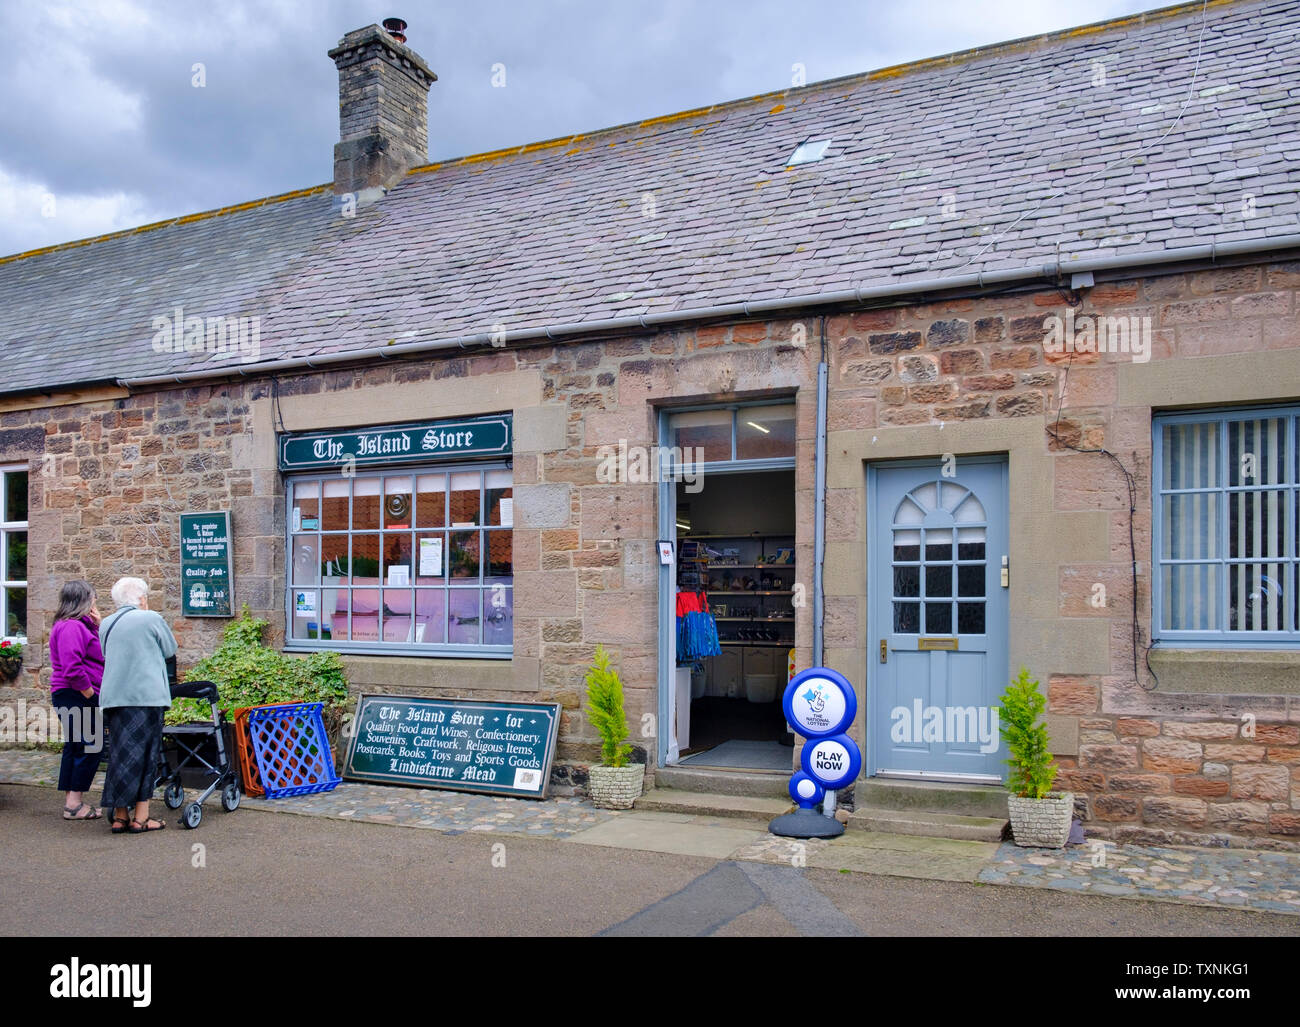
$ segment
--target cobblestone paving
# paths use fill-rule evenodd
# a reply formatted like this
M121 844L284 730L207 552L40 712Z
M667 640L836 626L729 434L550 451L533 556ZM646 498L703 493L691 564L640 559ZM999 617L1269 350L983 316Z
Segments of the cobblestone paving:
M1027 849L1005 842L976 880L982 883L1024 886L1082 893L1180 902L1189 904L1254 909L1300 915L1300 854L1234 849L1206 849L1119 845L1099 840L1061 850Z
M565 838L621 815L616 811L598 810L583 798L555 798L539 801L349 782L344 782L331 792L274 800L243 797L240 808L245 808L430 829L446 833L485 832L533 837ZM59 755L35 750L0 750L0 782L53 786L57 783ZM205 811L209 816L221 813L215 794L207 802ZM93 802L103 788L102 770L92 786ZM198 794L187 788L187 800Z
M1205 849L1138 846L1092 841L1062 850L1026 849L1003 843L975 878L979 883L1041 888L1080 893L1300 914L1300 854L1232 849ZM347 782L329 793L279 800L243 798L246 808L429 829L447 833L481 832L512 836L568 838L620 816L640 815L595 809L585 798L559 798L537 801ZM770 863L805 865L831 865L845 840L799 842L768 836L732 854L731 859ZM42 750L0 750L0 782L54 787L57 780L59 756ZM102 787L102 772L91 789L93 802ZM221 809L214 795L207 804L212 815ZM924 847L922 839L900 839Z

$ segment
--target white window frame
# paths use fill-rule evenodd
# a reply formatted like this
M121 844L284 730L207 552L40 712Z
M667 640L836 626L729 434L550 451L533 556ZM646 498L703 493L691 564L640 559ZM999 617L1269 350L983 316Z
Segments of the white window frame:
M1300 500L1300 472L1296 448L1300 443L1300 404L1195 410L1155 414L1152 420L1152 537L1151 572L1152 613L1151 636L1158 647L1245 649L1300 649L1300 615L1296 611L1295 591L1300 585L1300 552L1297 504ZM1280 483L1263 485L1229 485L1228 422L1281 417L1285 422L1283 437L1286 449L1285 472ZM1285 553L1277 557L1230 557L1227 537L1229 522L1228 499L1231 494L1259 490L1283 492ZM1245 564L1275 564L1283 566L1282 600L1284 630L1229 630L1229 568ZM1215 486L1172 491L1161 479L1164 463L1164 430L1166 426L1218 423ZM1215 512L1216 558L1167 560L1163 557L1165 492L1173 495L1198 493L1217 497ZM1162 628L1167 600L1163 586L1164 566L1181 563L1218 567L1213 597L1217 630L1179 630Z
M27 577L22 580L8 579L8 554L11 534L20 532L28 535L29 557L30 553L29 520L11 522L0 519L0 633L5 638L26 643L27 635L11 635L7 633L9 615L8 602L8 589L21 587L28 595L30 609L30 594ZM27 475L28 485L29 517L30 519L30 469L28 464L0 464L0 518L3 518L8 506L7 485L9 473L22 473Z

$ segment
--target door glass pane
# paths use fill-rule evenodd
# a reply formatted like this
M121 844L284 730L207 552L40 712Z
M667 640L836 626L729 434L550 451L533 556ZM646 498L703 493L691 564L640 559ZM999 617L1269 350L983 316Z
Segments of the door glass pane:
M964 597L983 597L985 593L985 565L960 566L958 570L958 595Z
M1254 486L1284 483L1286 479L1287 421L1283 418L1260 418L1240 421L1230 421L1227 426L1227 458L1228 480L1230 486Z
M963 602L958 604L958 634L985 634L985 603L969 603Z
M920 525L924 520L924 512L910 497L904 499L900 504L895 514L895 523L899 525Z
M791 457L795 456L795 407L791 404L769 407L748 407L739 409L736 415L737 459L761 459Z
M479 518L481 475L477 470L469 472L457 472L450 475L450 488L451 526L456 527L474 526L480 523Z
M353 485L353 530L377 530L381 523L380 509L381 505L381 480L377 477L354 478Z
M913 634L920 633L920 603L908 602L895 602L893 606L894 612L894 632L898 633Z
M955 523L966 524L985 523L986 518L985 510L979 500L973 494L968 493L953 510Z
M323 530L332 531L346 531L349 527L349 482L344 479L323 481L322 521L321 525Z
M712 410L685 412L672 415L670 419L670 428L672 435L672 445L681 449L691 448L689 456L683 454L683 461L689 464L699 461L724 461L732 459L732 410ZM702 448L702 453L695 451Z
M6 588L7 615L5 629L5 634L12 636L26 636L27 589L19 587Z
M927 530L925 539L926 561L952 561L953 538L952 531L948 530Z
M319 551L319 535L295 535L292 542L293 554L292 583L296 585L318 585L321 566Z
M1172 630L1219 630L1217 594L1218 566L1197 564L1162 567L1163 627Z
M1266 564L1262 565L1243 564L1228 566L1229 603L1227 631L1280 631L1285 629L1284 564Z
M28 471L11 471L4 474L4 504L3 519L7 522L25 522L28 518Z
M1162 505L1164 524L1162 536L1162 556L1167 559L1215 559L1218 555L1218 494L1196 494L1166 497Z
M1162 439L1162 481L1166 489L1212 488L1218 486L1218 424L1213 422L1164 425Z
M986 528L958 528L958 560L984 560L986 555L985 542Z
M412 520L412 479L408 477L389 477L384 480L384 527L389 528L410 528Z
M941 597L950 597L952 593L952 566L928 564L925 569L925 593L928 598Z
M916 597L920 595L920 568L916 566L908 567L896 565L893 569L893 585L894 595L898 597Z
M27 581L27 532L10 532L6 534L7 548L7 556L5 572L7 580L19 582Z
M1286 493L1281 491L1229 493L1226 498L1228 509L1229 558L1244 559L1286 555Z
M894 551L893 558L895 562L914 562L920 560L920 542L921 538L919 530L903 530L894 532Z
M418 476L416 484L417 492L416 526L424 528L445 526L446 488L446 474L428 474Z
M925 632L931 634L950 634L952 630L952 604L948 602L942 603L927 603L925 615Z

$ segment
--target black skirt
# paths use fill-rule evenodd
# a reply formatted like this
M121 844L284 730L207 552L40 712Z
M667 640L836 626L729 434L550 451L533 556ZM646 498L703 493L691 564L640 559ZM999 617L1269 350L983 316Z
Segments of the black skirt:
M161 742L165 707L112 707L104 710L105 726L110 737L109 755L101 804L105 809L128 808L150 799L155 789L161 752Z

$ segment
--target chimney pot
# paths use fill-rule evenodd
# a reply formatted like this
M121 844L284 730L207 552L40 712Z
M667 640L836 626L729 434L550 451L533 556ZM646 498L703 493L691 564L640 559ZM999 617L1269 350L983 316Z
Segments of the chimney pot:
M399 18L387 18L382 23L385 30L400 43L406 43L406 38L404 33L408 23Z

